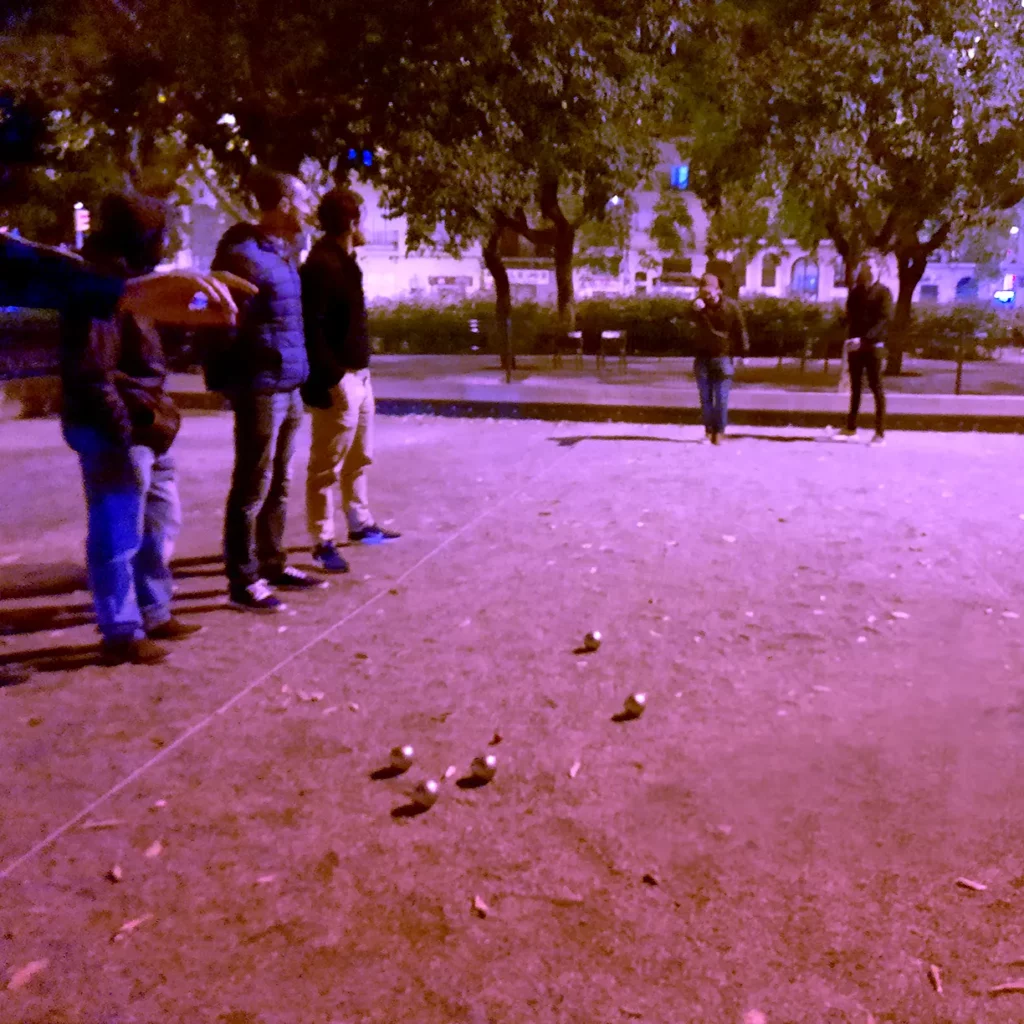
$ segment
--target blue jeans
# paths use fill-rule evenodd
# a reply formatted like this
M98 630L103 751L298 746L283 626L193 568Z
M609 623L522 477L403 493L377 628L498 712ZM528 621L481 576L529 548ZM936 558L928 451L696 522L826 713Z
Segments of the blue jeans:
M297 389L291 392L234 394L230 396L235 418L234 430L235 462L226 511L224 543L227 578L232 587L246 587L263 577L271 578L283 572L287 562L284 540L287 499L297 435L303 417L303 405Z
M719 357L697 356L694 360L694 370L701 403L704 427L710 435L725 433L728 417L728 403L733 373L733 360L729 357Z
M79 457L83 478L88 521L87 536L87 565L99 630L105 641L136 639L169 619L172 593L171 554L181 526L181 510L174 463L169 454L157 455L147 446L122 447L110 442L105 435L93 428L68 424L63 428L66 441Z

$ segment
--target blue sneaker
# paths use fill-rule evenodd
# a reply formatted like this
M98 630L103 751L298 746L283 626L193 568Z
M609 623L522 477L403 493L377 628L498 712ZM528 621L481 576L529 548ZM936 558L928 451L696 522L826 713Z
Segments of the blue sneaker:
M350 567L348 563L339 552L333 542L325 542L316 545L313 550L313 559L318 568L324 572L338 574L347 573Z
M350 543L359 543L369 545L377 544L398 539L402 536L399 532L386 529L376 524L372 524L357 531L350 531L349 536Z

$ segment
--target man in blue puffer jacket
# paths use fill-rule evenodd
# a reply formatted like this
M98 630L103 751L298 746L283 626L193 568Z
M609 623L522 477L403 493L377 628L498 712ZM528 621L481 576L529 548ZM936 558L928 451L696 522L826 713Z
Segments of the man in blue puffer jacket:
M259 291L240 311L239 322L228 343L207 366L207 384L212 389L225 392L235 414L235 461L225 520L225 559L231 604L239 609L257 612L276 612L284 608L272 588L296 591L323 586L306 574L288 565L283 541L291 463L304 410L299 391L308 374L296 246L311 208L310 195L299 180L264 170L253 177L250 186L262 217L257 224L237 224L228 230L219 243L212 269L232 272L258 287Z

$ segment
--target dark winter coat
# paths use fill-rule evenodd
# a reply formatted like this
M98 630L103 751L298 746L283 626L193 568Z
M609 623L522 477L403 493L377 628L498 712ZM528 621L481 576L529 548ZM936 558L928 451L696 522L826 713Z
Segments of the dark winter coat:
M61 337L62 417L66 425L91 427L101 432L114 446L144 445L161 454L171 446L180 425L180 415L166 390L167 368L160 337L152 323L126 314L103 320L93 319L94 306L86 302L69 307L62 318ZM134 197L115 196L104 202L101 229L90 238L83 252L88 264L123 281L150 272L161 257L165 220L164 207L155 201Z
M285 251L282 243L257 225L242 223L229 228L219 243L211 269L231 272L258 286L259 293L241 303L238 326L225 333L221 344L214 343L207 362L207 384L210 389L224 392L259 393L288 392L300 387L309 376L303 327L300 279L295 260Z
M884 346L888 338L889 325L892 314L892 297L889 289L880 283L876 283L866 288L856 283L848 294L847 307L848 338L861 338L863 347Z
M302 294L306 344L310 370L308 379L302 395L309 406L330 408L329 391L338 384L345 372L365 369L369 366L371 349L362 272L355 258L334 240L322 239L314 245L301 271Z
M695 352L696 356L713 358L745 356L748 346L746 329L739 307L733 300L723 297L718 304L705 303L702 310L695 301L693 308L693 316L696 329Z

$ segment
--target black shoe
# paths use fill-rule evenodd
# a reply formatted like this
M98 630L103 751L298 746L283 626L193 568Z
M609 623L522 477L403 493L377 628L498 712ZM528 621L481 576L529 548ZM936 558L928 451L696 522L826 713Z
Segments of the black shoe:
M102 660L104 665L115 666L127 664L140 665L155 665L161 663L169 656L169 652L163 647L149 639L104 640L102 644Z
M265 614L271 614L284 610L287 606L277 598L270 589L266 580L260 579L246 587L232 587L229 591L229 600L231 605L239 610Z
M377 544L398 539L402 536L399 532L386 529L376 524L372 524L357 531L350 531L349 536L350 543L359 543L369 545Z
M313 550L312 555L314 562L321 571L334 574L341 574L349 572L349 564L338 551L333 541L316 544Z
M301 591L315 589L322 589L327 586L326 582L315 578L296 568L289 566L267 580L270 586L295 591Z
M716 446L720 444L721 440L720 435L716 432L711 433L711 443Z
M165 622L147 631L148 638L152 640L165 641L171 641L183 639L201 632L206 627L198 623L187 623L173 616Z

